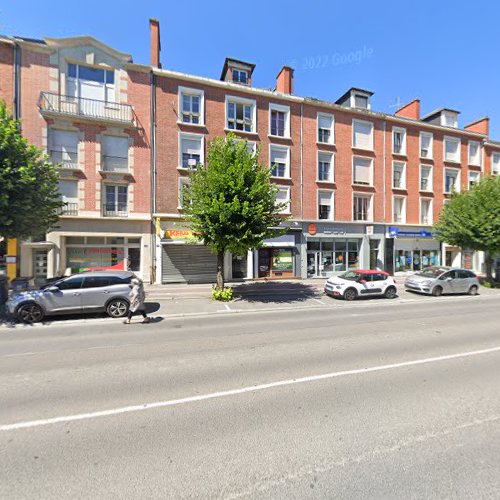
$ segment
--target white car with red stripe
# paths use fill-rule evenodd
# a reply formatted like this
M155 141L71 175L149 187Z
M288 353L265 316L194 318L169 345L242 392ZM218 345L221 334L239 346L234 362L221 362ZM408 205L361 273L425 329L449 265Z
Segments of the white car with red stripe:
M334 297L340 297L350 301L359 297L372 296L384 296L387 298L395 298L397 294L397 288L394 280L386 271L357 269L348 271L338 276L332 277L326 281L324 290L327 295Z

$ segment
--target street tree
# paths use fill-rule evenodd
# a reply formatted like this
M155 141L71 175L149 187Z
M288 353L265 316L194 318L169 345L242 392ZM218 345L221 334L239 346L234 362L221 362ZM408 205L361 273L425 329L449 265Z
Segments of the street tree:
M470 190L459 193L454 193L449 203L445 205L437 221L434 225L434 230L438 240L445 243L467 249L485 252L487 279L492 283L492 261L494 256L500 253L500 176L486 176Z
M270 181L271 169L259 164L258 155L248 150L247 141L237 140L235 134L230 134L226 137L217 137L211 142L208 150L206 166L200 165L190 174L189 183L182 192L182 204L194 235L217 255L217 290L224 290L224 255L227 250L236 255L244 255L251 249L261 247L265 239L283 234L285 230L278 228L285 218L278 213L285 207L277 201L278 188Z
M27 238L43 234L53 227L58 220L57 210L63 205L59 200L57 167L52 164L41 150L28 142L21 134L19 122L12 117L4 102L0 101L0 236L7 238Z

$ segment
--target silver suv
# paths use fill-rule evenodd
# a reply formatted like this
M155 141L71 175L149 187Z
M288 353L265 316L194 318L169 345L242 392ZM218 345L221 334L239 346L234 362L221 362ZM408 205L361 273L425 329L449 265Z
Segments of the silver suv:
M126 315L129 307L128 295L130 291L129 285L131 281L135 277L134 273L126 271L93 271L76 274L60 280L41 289L12 294L7 303L8 311L21 321L31 323L40 321L47 315L54 315L93 312L106 312L110 317L118 318Z
M428 267L407 278L404 285L407 290L438 296L445 294L467 293L471 295L476 295L479 289L480 283L478 278L472 271L459 268L435 267Z

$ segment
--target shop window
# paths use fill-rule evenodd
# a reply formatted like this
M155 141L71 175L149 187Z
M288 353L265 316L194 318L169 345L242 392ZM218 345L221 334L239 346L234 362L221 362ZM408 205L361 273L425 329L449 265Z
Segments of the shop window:
M129 248L128 251L128 270L133 271L140 271L140 257L141 255L140 248Z

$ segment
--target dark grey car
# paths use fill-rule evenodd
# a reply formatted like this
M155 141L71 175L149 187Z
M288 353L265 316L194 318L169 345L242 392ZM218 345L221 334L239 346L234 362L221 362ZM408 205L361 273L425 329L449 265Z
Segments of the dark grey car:
M407 278L404 284L405 289L412 291L439 296L443 294L464 294L477 295L480 284L478 277L472 271L460 268L436 267L428 267Z
M131 271L91 271L77 274L60 280L42 289L13 294L8 300L7 305L9 312L23 322L34 322L41 321L44 316L93 312L106 312L109 316L117 318L125 316L128 312L129 304L128 295L130 291L129 284L135 276Z

